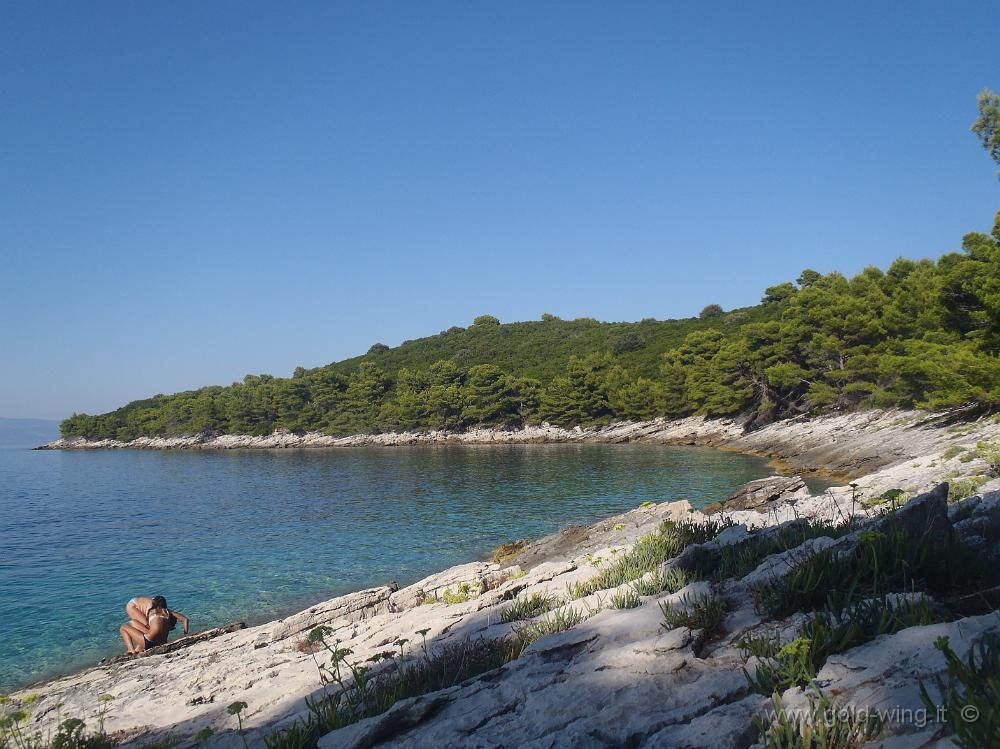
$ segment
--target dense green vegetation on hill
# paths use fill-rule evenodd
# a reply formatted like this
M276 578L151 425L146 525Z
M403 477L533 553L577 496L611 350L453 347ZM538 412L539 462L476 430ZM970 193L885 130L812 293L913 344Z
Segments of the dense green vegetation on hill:
M656 375L662 353L679 345L691 331L713 327L725 331L727 335L736 335L741 324L768 319L769 312L756 307L735 311L720 318L690 319L658 321L651 319L636 323L607 323L587 318L565 320L546 314L542 320L501 324L495 317L483 315L467 328L453 327L436 335L405 343L393 349L376 343L367 354L322 367L346 377L364 361L373 361L393 380L401 370L421 371L438 361L450 360L466 368L482 364L494 364L512 375L546 381L562 373L569 358L610 351L629 369L645 376ZM308 374L307 370L297 370L296 376Z
M565 373L571 360L595 365L610 355L617 366L652 380L657 376L663 354L681 345L690 332L713 329L726 338L735 338L744 324L772 319L776 310L761 306L703 318L632 323L604 323L591 319L563 320L548 314L540 321L503 324L485 315L468 328L457 327L392 348L376 343L365 355L309 370L298 368L290 379L253 374L228 387L210 387L173 395L158 395L100 416L76 415L62 423L64 435L129 438L134 436L195 434L203 431L264 434L280 427L295 430L323 430L338 434L377 429L408 428L460 428L480 423L520 423L537 413L543 387Z
M750 426L792 414L837 409L898 406L939 408L970 405L986 410L1000 405L1000 212L990 234L970 233L963 238L962 249L934 261L897 259L886 272L872 266L850 279L837 272L823 275L807 268L796 279L767 289L760 305L725 313L718 304L707 305L696 319L607 324L589 319L565 321L546 314L541 321L506 324L489 315L479 316L469 328L456 328L393 348L375 343L366 355L310 370L298 368L290 379L250 374L242 382L137 401L104 415L75 414L61 424L62 435L127 440L137 437L222 433L266 434L276 429L344 434L399 429L462 429L480 425L514 426L545 421L567 426L660 416L746 416ZM979 97L979 117L971 128L991 157L1000 164L1000 96L986 89Z
M606 324L587 319L565 321L548 315L541 321L504 324L486 315L471 325L391 348L376 343L366 355L310 370L298 368L291 379L252 374L234 385L152 397L99 416L74 415L61 424L64 436L129 439L143 435L182 435L206 432L264 434L280 428L296 431L320 430L335 434L404 429L462 429L479 425L518 425L545 421L571 425L700 413L715 416L746 415L753 424L796 413L878 406L945 407L974 404L990 409L1000 405L1000 215L991 234L972 233L963 238L963 250L932 261L899 259L886 271L870 267L852 278L806 270L796 280L767 289L760 305L726 313L711 305L696 319Z

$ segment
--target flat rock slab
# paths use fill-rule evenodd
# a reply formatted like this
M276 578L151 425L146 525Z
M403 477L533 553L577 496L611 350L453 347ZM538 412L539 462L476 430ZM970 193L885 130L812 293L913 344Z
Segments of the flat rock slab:
M128 663L136 659L176 652L200 643L206 642L222 635L238 631L246 628L246 624L242 622L235 622L223 626L188 635L162 645L147 649L135 655L123 654L109 657L101 661L102 666L111 666Z

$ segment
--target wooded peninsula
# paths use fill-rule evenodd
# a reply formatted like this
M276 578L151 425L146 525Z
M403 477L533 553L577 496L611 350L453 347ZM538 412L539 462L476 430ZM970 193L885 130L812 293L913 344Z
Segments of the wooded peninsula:
M143 436L176 436L208 433L265 435L277 429L338 435L406 430L461 430L476 426L514 427L545 422L562 426L593 425L619 420L690 416L746 416L749 427L797 414L872 407L919 407L933 409L966 406L985 411L1000 405L1000 212L990 234L972 232L963 237L961 249L934 260L897 259L886 271L870 266L852 278L805 269L796 280L767 288L759 305L725 312L717 303L706 306L697 318L608 324L587 318L568 320L545 314L540 321L503 324L490 314L478 317L469 328L456 327L394 348L375 343L365 355L313 369L297 368L290 378L248 374L242 382L138 400L102 415L75 414L61 423L62 436L126 441Z

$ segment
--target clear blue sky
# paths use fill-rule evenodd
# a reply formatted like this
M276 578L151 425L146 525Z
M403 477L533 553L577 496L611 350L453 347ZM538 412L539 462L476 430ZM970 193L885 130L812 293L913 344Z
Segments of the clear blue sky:
M0 415L50 417L107 410L137 397L235 380L250 372L282 374L365 352L377 340L392 345L491 313L506 321L538 318L542 312L614 320L690 316L712 301L730 307L755 303L766 285L793 279L803 267L850 272L900 256L936 256L957 247L963 232L989 228L1000 197L994 166L968 130L981 87L1000 88L1000 6L995 2L471 3L37 2L9 0L0 14Z

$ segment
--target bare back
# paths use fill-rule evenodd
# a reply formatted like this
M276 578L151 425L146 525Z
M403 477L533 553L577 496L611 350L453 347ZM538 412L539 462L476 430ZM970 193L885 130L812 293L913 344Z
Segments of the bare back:
M150 643L156 645L161 645L167 642L170 629L170 615L168 610L164 609L155 609L151 608L148 613L148 626L149 632L145 636Z

